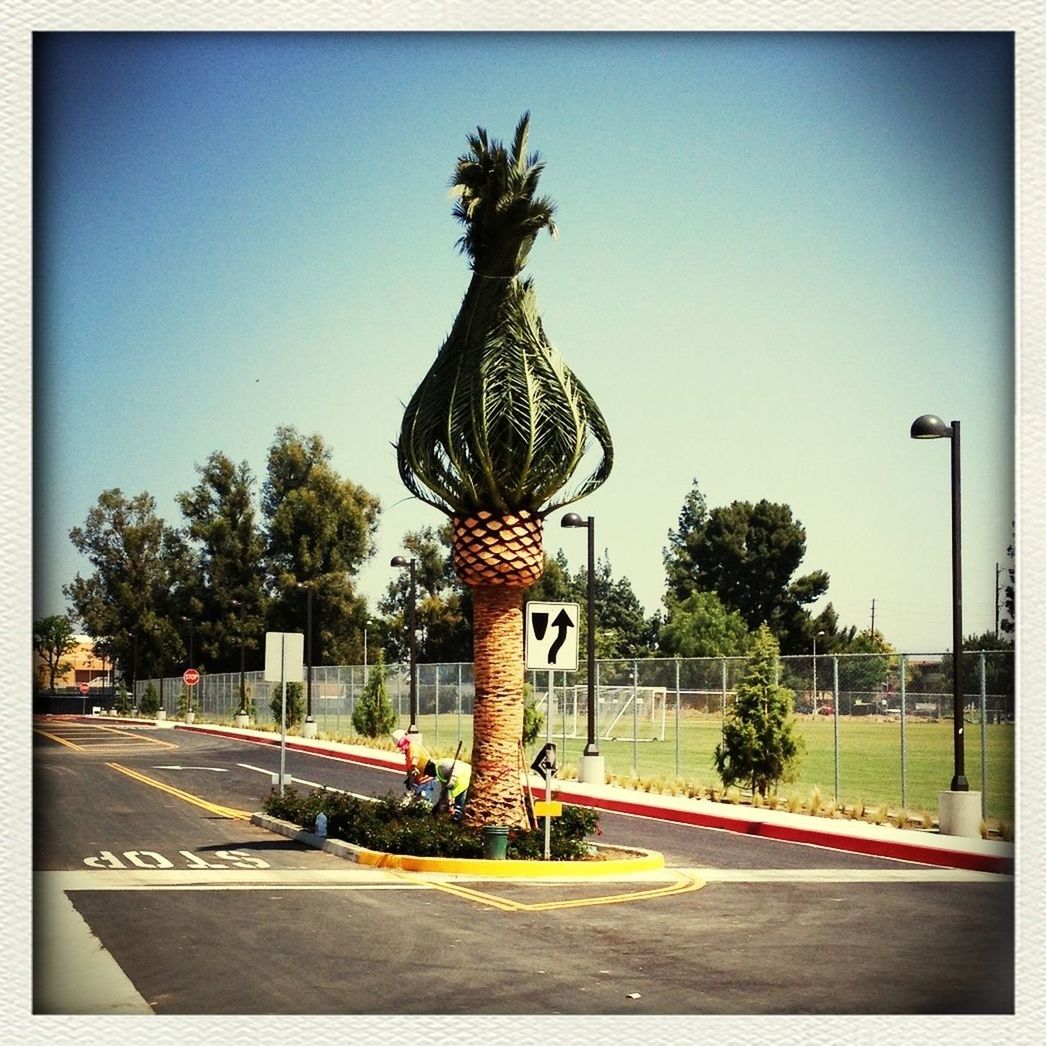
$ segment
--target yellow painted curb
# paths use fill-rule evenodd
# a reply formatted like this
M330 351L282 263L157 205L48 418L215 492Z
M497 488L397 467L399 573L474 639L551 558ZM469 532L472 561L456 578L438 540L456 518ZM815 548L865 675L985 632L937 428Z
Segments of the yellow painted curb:
M636 857L586 861L492 860L468 858L423 857L391 854L360 849L356 857L358 863L375 867L418 872L435 872L487 877L514 878L587 878L663 869L664 856L656 851L636 850Z
M257 811L250 818L252 823L265 829L363 865L393 870L466 875L476 877L509 878L592 878L664 869L664 856L659 852L628 847L634 857L584 861L495 860L471 858L425 857L392 854L370 850L344 841L320 837L297 825ZM622 847L613 847L614 851L626 849Z

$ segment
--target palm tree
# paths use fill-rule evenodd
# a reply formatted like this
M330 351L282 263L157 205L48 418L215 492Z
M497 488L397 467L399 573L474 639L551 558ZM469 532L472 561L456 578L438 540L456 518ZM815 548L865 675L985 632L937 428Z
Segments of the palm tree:
M449 515L453 525L452 560L456 572L473 591L475 688L472 775L466 821L474 825L525 825L519 766L524 704L522 592L540 578L544 570L543 519L550 512L595 490L611 471L613 453L609 431L595 401L554 350L541 325L532 281L518 276L541 229L555 233L553 201L535 194L544 163L526 151L530 113L520 118L509 150L479 127L468 139L469 151L457 160L451 184L458 197L453 214L466 228L457 245L470 261L473 275L457 317L435 361L406 408L396 452L403 484L417 497ZM600 450L594 469L578 485L565 489L594 442Z

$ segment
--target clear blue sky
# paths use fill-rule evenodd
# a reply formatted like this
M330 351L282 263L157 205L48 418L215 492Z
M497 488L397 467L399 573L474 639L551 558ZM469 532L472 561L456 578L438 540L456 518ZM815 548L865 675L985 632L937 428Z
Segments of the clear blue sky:
M365 596L380 596L404 531L443 520L438 512L404 497L392 451L403 407L449 330L469 278L447 194L448 175L476 124L508 139L521 112L532 111L532 144L548 162L541 188L558 202L559 239L540 238L529 263L548 336L599 401L615 438L616 464L608 484L574 508L597 517L597 543L652 613L663 596L662 548L695 476L712 506L763 498L788 503L807 531L806 569L826 569L841 624L868 627L874 598L877 627L902 650L941 650L950 646L949 443L911 441L908 426L923 412L963 421L965 633L994 628L995 563L1005 564L1014 513L1012 37L1007 34L62 34L38 39L36 58L35 614L64 611L61 586L86 567L67 538L105 487L153 493L166 520L179 523L173 495L196 483L195 466L216 449L251 464L260 482L275 426L287 422L329 441L337 470L379 496L385 506L377 556L360 577ZM547 524L547 549L584 563L584 534L560 530L557 513Z

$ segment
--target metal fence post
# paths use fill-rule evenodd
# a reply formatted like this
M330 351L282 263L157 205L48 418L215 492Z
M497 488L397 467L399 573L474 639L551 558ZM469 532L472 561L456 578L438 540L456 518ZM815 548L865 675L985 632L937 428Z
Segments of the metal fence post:
M721 729L725 731L725 719L727 695L727 660L725 656L721 658Z
M638 776L638 661L634 659L632 668L633 684L633 776Z
M680 728L681 724L680 713L680 660L678 656L675 659L675 775L678 779L680 775Z
M838 664L838 655L833 655L833 689L834 731L834 768L835 802L839 804L840 786L840 752L839 729L839 702L840 698Z
M907 808L906 763L906 678L905 655L899 655L900 674L900 750L901 776L901 808Z
M434 728L434 742L438 747L439 729L439 691L440 665L434 665L435 671L434 708L435 721Z
M459 742L462 740L461 731L461 717L462 713L461 708L462 672L462 664L458 662L457 669L457 699L456 703L457 721L457 736L455 740Z
M980 735L981 777L981 802L982 820L987 818L988 771L987 766L987 722L986 699L986 655L982 650L979 655L981 731Z

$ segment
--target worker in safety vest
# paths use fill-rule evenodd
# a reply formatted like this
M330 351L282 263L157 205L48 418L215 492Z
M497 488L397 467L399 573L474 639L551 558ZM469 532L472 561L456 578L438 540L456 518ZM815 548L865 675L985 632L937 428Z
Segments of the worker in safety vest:
M430 755L421 742L419 734L410 734L398 728L392 734L392 738L397 748L405 756L407 778L405 783L407 790L416 791L421 782L427 777L435 777L435 765Z
M434 812L438 812L443 806L450 805L453 809L454 819L460 819L464 808L471 776L471 765L463 760L445 759L435 763L435 776L441 787L439 796L434 807Z

